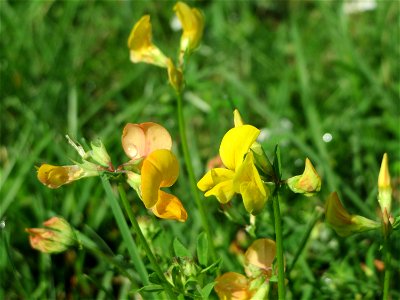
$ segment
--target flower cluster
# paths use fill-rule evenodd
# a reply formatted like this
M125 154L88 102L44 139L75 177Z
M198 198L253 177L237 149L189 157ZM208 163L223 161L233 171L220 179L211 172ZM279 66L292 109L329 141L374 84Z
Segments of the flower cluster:
M336 192L332 192L328 198L326 204L326 222L341 236L346 236L357 233L380 228L381 224L378 222L369 219L359 215L353 215L347 212L341 203ZM391 214L392 190L391 186L387 154L385 153L383 157L378 178L378 200L381 210L383 229L384 236L388 236L394 224L394 220Z
M203 35L204 23L204 18L202 14L198 9L189 7L188 5L182 2L178 2L173 8L181 24L183 31L180 42L179 61L177 66L173 63L172 59L167 57L152 41L152 27L149 15L143 16L134 26L128 39L128 47L130 50L130 60L134 63L142 62L156 65L163 68L167 68L168 72L169 81L175 90L179 91L182 89L183 81L182 68L184 61L186 55L190 55L198 46Z
M172 142L171 136L165 128L158 124L150 122L138 124L128 123L123 130L122 139L122 146L130 161L114 169L107 151L101 141L91 143L91 151L85 151L82 146L74 142L68 137L69 142L81 156L82 162L66 166L58 166L43 164L39 167L37 176L40 182L50 188L58 188L63 185L88 176L98 176L104 173L112 175L124 174L129 185L135 189L146 208L150 209L159 218L176 220L184 222L187 218L187 213L179 199L175 196L160 189L172 186L177 180L179 173L179 166L176 156L171 152Z
M275 184L280 184L278 181L271 164L260 144L256 141L261 131L252 125L245 125L239 113L236 109L234 112L234 121L235 127L229 130L223 137L219 150L220 157L224 167L219 167L209 170L200 180L197 185L200 190L204 192L206 197L211 196L215 196L221 204L226 204L237 194L241 194L246 211L252 214L256 214L260 213L269 197L273 191ZM320 190L321 184L320 178L309 160L307 159L304 174L287 179L287 183L292 192L310 195Z
M276 254L276 248L274 240L263 238L254 241L244 254L244 267L246 275L234 272L227 272L217 278L214 288L220 299L235 299L239 300L254 299L264 299L268 290L264 288L267 287L268 283L272 276L276 275L273 264Z

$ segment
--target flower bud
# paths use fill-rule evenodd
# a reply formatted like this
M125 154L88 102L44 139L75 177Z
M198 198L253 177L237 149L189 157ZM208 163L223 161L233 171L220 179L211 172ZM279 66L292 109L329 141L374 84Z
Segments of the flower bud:
M42 223L46 228L27 228L26 230L30 235L29 237L31 246L35 249L45 253L57 253L62 252L66 250L71 246L73 246L76 242L75 236L72 228L68 222L64 219L59 217L54 217Z
M109 167L111 163L111 160L101 140L97 140L97 141L91 143L91 147L92 149L89 153L90 157L95 161L101 165L105 167Z
M325 213L326 215L326 222L335 230L337 234L344 237L352 234L367 231L381 227L379 223L361 216L357 215L350 215L345 209L342 205L340 201L336 192L330 194L327 200Z
M392 194L391 181L389 172L388 161L388 157L386 153L385 153L383 157L379 174L378 179L378 201L380 205L382 213L384 214L386 209L387 215L390 215L391 210Z
M178 67L177 69L171 59L168 59L168 72L169 82L176 92L180 93L183 87L183 76L182 72Z
M300 193L306 196L311 196L316 192L320 191L321 187L321 179L320 177L314 168L310 160L306 157L305 169L302 175L295 176L288 179L287 183L290 189L295 193Z

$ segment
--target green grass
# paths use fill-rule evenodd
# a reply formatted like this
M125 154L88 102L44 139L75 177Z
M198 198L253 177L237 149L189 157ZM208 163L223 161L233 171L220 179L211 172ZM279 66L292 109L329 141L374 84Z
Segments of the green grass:
M170 26L174 1L8 1L0 0L0 72L1 76L0 217L7 225L1 230L0 265L0 299L127 298L140 281L128 259L128 253L109 207L99 178L87 179L50 191L37 180L35 167L44 162L63 165L77 158L64 138L65 134L88 141L100 137L117 165L127 161L120 143L124 123L157 122L169 129L175 142L173 149L181 162L181 175L173 190L182 200L190 216L186 224L157 220L147 212L133 190L126 188L127 196L136 215L150 218L153 233L159 231L152 244L163 271L174 261L173 242L175 237L195 255L197 239L202 229L196 206L188 191L189 183L183 167L183 156L180 152L174 93L168 85L166 71L149 65L130 63L126 40L133 25L145 12L151 15L154 42L168 55L176 55L181 32L174 32ZM192 56L186 71L186 91L183 98L189 141L196 177L204 175L207 160L217 155L221 138L233 125L232 108L238 108L244 120L263 130L267 137L262 143L268 155L272 155L275 144L280 144L284 179L302 173L305 156L310 158L323 179L322 191L317 197L307 198L286 193L281 206L286 264L290 264L315 210L323 206L327 195L336 189L349 212L379 220L376 182L383 153L388 152L394 191L393 215L399 215L400 145L399 32L400 5L395 1L379 1L376 10L350 15L343 14L341 1L302 2L298 1L201 1L189 3L203 10L206 22L204 37L200 48ZM381 299L383 274L374 264L382 259L380 234L370 232L342 239L322 221L318 221L304 250L290 274L287 291L288 299ZM92 239L100 249L109 248L111 258L122 262L137 281L130 284L105 260L86 250L72 249L62 254L50 256L31 250L25 228L36 227L53 215L60 215ZM239 260L228 248L243 225L232 223L222 213L215 198L204 198L218 254L222 259L222 271L244 272ZM399 231L393 234L393 256L392 299L400 297ZM272 207L270 202L257 221L257 236L274 238ZM323 133L330 133L333 138L328 144L322 140ZM233 205L242 206L238 197Z

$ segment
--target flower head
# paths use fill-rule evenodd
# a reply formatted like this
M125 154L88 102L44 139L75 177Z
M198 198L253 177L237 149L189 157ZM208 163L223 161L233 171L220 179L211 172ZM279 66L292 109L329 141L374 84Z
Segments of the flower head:
M216 283L214 288L220 300L246 300L251 298L254 293L250 289L250 283L249 279L245 276L241 274L233 272L227 272L215 279Z
M135 124L129 123L124 127L122 135L122 145L124 150L127 155L131 160L135 160L146 157L148 155L152 152L159 149L166 149L170 150L172 146L172 140L170 135L168 131L162 126L158 124L151 122L147 122L145 123Z
M329 225L336 231L338 235L343 236L347 236L352 234L374 229L379 228L380 224L374 221L358 215L352 215L347 212L341 203L336 192L332 192L328 198L326 204L326 220Z
M62 252L66 250L71 246L75 244L75 239L72 227L71 227L67 221L62 218L58 217L54 217L42 223L46 228L27 228L26 230L30 235L29 237L31 246L35 249L45 253L57 253Z
M245 254L245 271L247 276L255 278L263 274L266 278L270 278L273 274L273 264L276 254L276 250L275 241L265 238L255 240L247 250Z
M224 204L230 201L236 192L242 195L243 201L246 209L249 213L256 214L262 209L269 196L269 190L262 181L255 164L253 153L249 150L258 136L260 131L256 128L250 125L240 125L229 130L222 139L219 151L222 162L226 168L214 168L207 172L200 180L197 185L200 190L204 191L206 197L213 195L217 198L219 202Z
M145 15L135 24L132 30L128 39L128 47L130 50L130 58L133 63L143 62L156 65L161 67L168 68L168 58L153 44L152 39L152 28L149 15Z
M199 44L203 34L204 24L204 18L202 14L198 9L189 7L188 5L182 2L178 2L174 7L174 10L183 27L183 32L181 37L180 48L181 52L185 53L187 51L192 52Z
M310 160L306 157L305 168L303 174L289 178L287 183L289 187L293 192L298 193L304 194L306 196L310 196L317 192L321 190L321 179L312 164Z

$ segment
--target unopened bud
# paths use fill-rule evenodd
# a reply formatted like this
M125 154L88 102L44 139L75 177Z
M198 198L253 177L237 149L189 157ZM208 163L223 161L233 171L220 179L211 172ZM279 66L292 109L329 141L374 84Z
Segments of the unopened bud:
M320 191L321 187L321 179L312 164L310 160L306 157L305 169L302 175L295 176L288 179L287 183L290 189L295 193L300 193L306 196L311 196L315 193Z
M386 153L385 153L383 157L379 174L378 179L378 201L380 205L382 213L383 215L385 210L389 216L391 211L392 193L391 182L389 171L388 161L388 157Z

